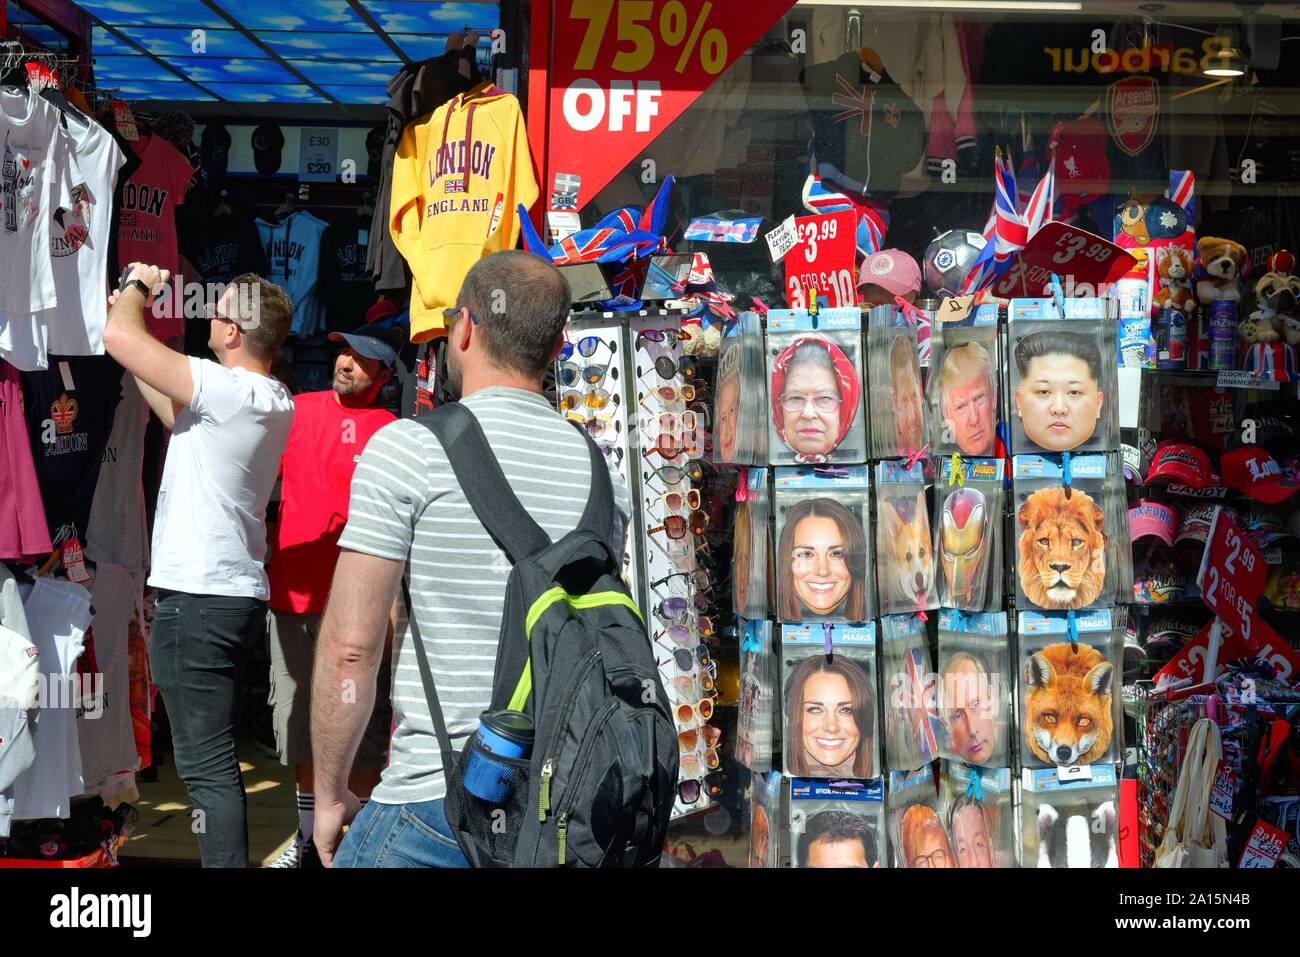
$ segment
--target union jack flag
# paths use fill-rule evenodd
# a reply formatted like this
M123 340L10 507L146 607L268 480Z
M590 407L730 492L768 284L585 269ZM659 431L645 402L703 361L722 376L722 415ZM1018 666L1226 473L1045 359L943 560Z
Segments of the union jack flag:
M1031 240L1041 227L1053 219L1055 175L1055 159L1054 154L1050 160L1045 174L1035 187L1023 211L1023 217L1026 228L1026 241Z
M938 730L940 726L940 717L935 704L927 694L928 669L921 648L913 647L905 654L904 665L910 696L907 717L913 742L916 746L919 759L925 763L938 758Z
M612 228L582 230L560 241L556 247L559 251L559 256L553 259L554 265L566 265L585 262L598 261L611 251L608 244L618 231Z
M816 175L810 175L805 181L802 196L804 208L816 215L852 209L857 215L856 244L858 261L883 248L885 234L889 224L888 214L884 208L862 194L828 182Z
M1193 172L1189 170L1171 170L1169 176L1170 186L1165 195L1185 210L1188 215L1189 224L1194 220L1195 206L1195 180Z
M984 233L986 245L963 283L961 291L966 294L983 290L997 277L1003 275L1010 269L1013 256L1025 247L1032 236L1050 218L1054 195L1054 160L1031 194L1023 217L1017 210L1017 195L1016 178L1009 159L998 149L995 154L995 199Z

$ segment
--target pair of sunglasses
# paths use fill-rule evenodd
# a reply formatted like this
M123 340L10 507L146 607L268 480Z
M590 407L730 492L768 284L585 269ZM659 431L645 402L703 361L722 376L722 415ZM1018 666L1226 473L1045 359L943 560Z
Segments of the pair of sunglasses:
M598 336L585 336L575 344L571 342L566 342L562 345L559 355L561 362L570 359L574 353L575 347L579 355L585 358L591 358L602 344L606 345L612 353L616 351L616 343L612 340L607 343Z
M676 577L687 577L693 582L697 589L706 590L710 588L712 581L708 571L704 569L697 569L693 571L672 573L658 580L651 583L650 588L655 589Z
M702 502L700 491L696 489L691 489L686 492L669 492L662 496L661 501L664 507L671 512L679 512L687 509L700 511Z
M664 531L670 539L681 539L685 537L688 531L697 536L702 535L708 527L708 516L698 509L691 512L690 517L679 515L670 515L665 517L663 525L651 530L647 533L651 535Z
M679 724L686 725L698 718L701 723L706 722L712 718L714 711L712 698L706 697L693 704L685 703L676 706L675 713Z
M600 365L592 364L581 366L573 362L564 362L560 367L557 375L561 385L567 387L575 386L581 383L590 386L595 386L603 382L607 375L611 378L617 380L618 376L618 370L616 365Z
M671 433L684 432L694 432L697 428L698 421L696 413L688 411L681 413L660 413L658 419L659 431Z
M639 350L645 348L645 342L662 343L666 341L683 340L689 339L689 335L680 330L645 330L637 334L634 347Z
M656 387L649 392L640 393L639 398L641 405L651 411L651 407L644 400L649 396L657 396L661 402L668 403L675 402L679 400L683 402L691 402L695 401L697 394L695 387L691 385L676 386L665 385Z
M722 730L709 724L697 729L690 729L679 733L678 738L681 749L686 753L694 752L702 742L707 749L716 749L721 742Z
M599 410L603 409L610 405L617 407L622 400L617 393L612 394L602 389L595 389L587 392L569 391L560 394L560 409L566 412L575 410L581 407Z
M678 798L683 804L694 805L703 797L717 798L722 792L722 782L725 776L719 772L700 777L681 781L678 785ZM682 762L683 771L687 766L687 762Z
M692 358L684 356L679 359L666 355L660 355L654 359L653 368L663 380L670 380L675 378L679 375L687 380L696 379L697 369ZM648 371L642 372L638 366L638 375L644 378Z
M652 476L656 477L667 486L677 485L688 479L692 481L700 481L705 475L703 464L697 460L691 460L680 466L673 465L663 466L653 470L648 474L643 474L643 480L648 481Z

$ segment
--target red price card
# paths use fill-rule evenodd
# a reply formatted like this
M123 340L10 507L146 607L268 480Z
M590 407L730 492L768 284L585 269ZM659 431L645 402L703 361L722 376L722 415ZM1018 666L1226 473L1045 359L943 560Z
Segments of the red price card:
M796 218L795 227L799 242L784 256L787 301L791 309L808 309L813 303L815 298L825 298L831 307L856 305L856 246L854 213L849 209L840 212Z
M1058 222L1049 222L1034 235L1020 255L1025 265L1031 269L1036 268L1058 275L1067 286L1085 283L1095 286L1100 283L1113 283L1129 271L1136 261L1132 255L1115 244L1093 233ZM1077 295L1067 288L1066 295Z
M1260 820L1256 824L1238 863L1238 868L1270 869L1274 867L1289 839L1288 833L1264 821Z
M1253 627L1257 619L1254 604L1262 592L1269 573L1262 554L1241 532L1220 507L1216 514L1197 577L1204 603L1229 625L1251 652L1259 649L1259 639Z

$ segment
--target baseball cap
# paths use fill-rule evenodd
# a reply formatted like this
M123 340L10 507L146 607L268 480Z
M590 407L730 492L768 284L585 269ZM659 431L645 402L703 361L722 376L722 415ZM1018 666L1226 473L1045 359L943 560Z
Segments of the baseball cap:
M211 175L222 176L227 173L229 150L233 140L223 123L209 123L204 128L200 142L201 167Z
M390 318L399 314L400 308L394 300L388 299L381 299L368 309L365 316L365 324L369 325Z
M1281 503L1295 493L1300 487L1294 480L1286 475L1277 461L1265 450L1257 446L1243 446L1225 453L1220 460L1224 483L1229 487L1243 492L1254 499L1271 504Z
M858 285L859 289L866 285L877 285L896 296L904 296L919 293L922 281L920 268L914 259L902 250L891 248L881 250L867 256L863 262L859 276Z
M1169 612L1160 612L1152 614L1142 639L1143 644L1149 647L1162 644L1171 644L1177 649L1194 638L1201 627L1199 623Z
M1135 576L1133 586L1134 602L1138 604L1162 604L1182 600L1186 590L1186 577L1172 560L1164 558L1149 558L1142 561L1135 570Z
M1243 514L1237 523L1245 537L1262 550L1284 541L1295 543L1297 538L1283 523L1279 517L1262 509L1252 508Z
M1247 445L1242 439L1243 432L1249 434L1246 423L1253 423L1254 441L1250 444L1259 446L1278 458L1295 454L1298 448L1295 431L1289 423L1277 415L1267 414L1258 415L1247 413L1242 417L1241 424L1226 437L1226 446L1230 451Z
M1154 500L1142 499L1129 511L1130 539L1135 542L1145 537L1154 536L1162 540L1168 545L1174 545L1175 532L1178 526L1178 515L1175 509Z
M274 175L281 167L284 137L279 125L275 123L263 123L253 130L251 142L257 170L261 175Z
M1175 539L1176 543L1191 541L1203 543L1207 541L1213 525L1216 506L1212 504L1203 503L1190 506L1184 514ZM1223 510L1232 521L1237 522L1237 513L1232 509L1225 506Z
M1203 488L1210 483L1213 474L1208 456L1203 450L1189 444L1173 441L1166 441L1159 444L1146 476L1146 483L1151 484L1158 478L1179 482L1198 489Z
M349 333L334 332L329 334L328 340L344 343L361 357L383 361L390 369L395 368L402 343L398 340L399 334L391 327L373 327L363 326Z

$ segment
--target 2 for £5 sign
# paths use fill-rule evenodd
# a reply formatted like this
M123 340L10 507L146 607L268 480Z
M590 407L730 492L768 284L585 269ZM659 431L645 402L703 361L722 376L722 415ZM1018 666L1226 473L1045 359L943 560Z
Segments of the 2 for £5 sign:
M556 0L553 27L548 149L549 170L580 175L579 209L637 157L794 4L794 0L748 0L743 4L722 0ZM716 117L701 117L701 123L722 122ZM656 174L656 180L674 171L666 169Z
M1262 592L1268 576L1268 569L1261 553L1241 532L1221 508L1217 512L1205 549L1197 580L1201 588L1204 603L1220 618L1229 623L1234 631L1251 651L1258 650L1259 636L1254 633L1257 620L1254 604Z

